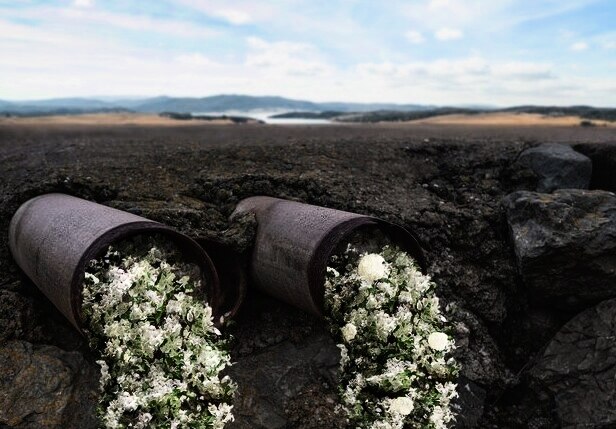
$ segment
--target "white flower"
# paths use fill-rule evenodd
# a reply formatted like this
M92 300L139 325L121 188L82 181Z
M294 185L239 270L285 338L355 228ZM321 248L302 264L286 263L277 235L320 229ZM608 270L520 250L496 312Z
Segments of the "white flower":
M177 313L179 314L182 313L182 303L178 300L169 300L166 307L166 312L170 314Z
M349 361L348 352L346 347L342 344L338 344L337 347L339 348L340 352L340 369L343 370L345 366Z
M395 317L389 315L383 311L379 311L375 317L375 322L378 336L382 339L386 340L390 333L395 329L397 325L397 321Z
M127 392L121 392L118 398L118 403L120 407L126 410L131 411L135 410L139 404L136 396L131 394Z
M339 344L341 359L340 371L345 384L340 386L342 407L346 412L351 426L375 429L401 429L405 427L427 427L445 429L454 418L450 400L456 395L456 384L453 383L457 368L455 360L447 354L454 348L453 339L443 332L447 322L441 313L438 297L434 294L435 286L429 276L423 274L409 254L392 246L384 246L379 254L375 253L360 257L354 270L352 262L360 250L349 245L345 255L338 255L331 261L338 266L338 271L327 269L325 285L325 307L331 330L341 334L343 344Z
M144 347L146 352L151 353L163 343L165 339L165 334L163 331L148 323L143 323L140 327L139 331L141 336L142 343Z
M146 412L147 413L140 413L137 419L137 424L136 422L135 428L140 429L145 428L149 425L147 424L152 420L152 416L151 414Z
M223 403L217 406L212 404L208 406L208 410L216 419L213 427L216 429L222 429L226 423L235 421L231 412L233 407L233 406Z
M431 349L438 351L442 351L447 348L449 344L448 337L445 333L441 332L434 332L429 335L428 340L428 344Z
M385 259L380 254L366 254L360 258L357 270L359 276L364 280L368 282L372 282L380 279L386 277L388 271Z
M101 377L100 378L100 386L102 390L108 381L109 381L110 377L109 372L109 368L107 364L104 360L99 360L95 362L100 366Z
M94 284L98 284L100 281L97 277L91 274L86 272L84 278L91 281Z
M181 263L172 265L164 261L171 255L175 261L178 255L166 249L141 248L143 242L131 243L127 246L118 246L128 251L109 251L105 257L92 262L85 277L82 309L86 318L86 329L90 342L102 354L99 361L101 390L100 417L102 426L107 428L188 427L192 427L206 416L209 427L220 428L233 419L229 403L236 387L228 376L221 377L220 372L230 364L229 354L220 347L216 337L221 333L213 326L212 309L207 303L191 295L201 283L181 274L192 271L194 265ZM194 406L190 398L200 398L200 403ZM172 403L173 407L160 407L160 403Z
M399 397L391 400L389 404L389 412L402 415L408 415L413 411L414 407L414 401L407 396L402 396L404 397Z
M347 323L341 330L344 339L347 343L352 341L356 336L357 334L357 330L356 326L352 323Z
M430 417L430 422L434 425L435 429L446 429L449 421L453 420L453 416L449 410L444 408L440 406L435 406Z

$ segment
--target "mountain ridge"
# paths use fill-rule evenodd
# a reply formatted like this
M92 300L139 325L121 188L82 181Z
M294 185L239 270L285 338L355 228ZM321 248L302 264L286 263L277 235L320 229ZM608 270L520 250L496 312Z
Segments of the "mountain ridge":
M325 102L315 102L276 96L254 96L234 94L221 94L204 97L181 97L161 96L141 98L133 98L110 100L102 100L95 97L75 97L20 101L8 100L0 100L0 109L5 110L9 109L16 113L41 113L58 109L80 109L85 111L103 109L129 109L136 112L149 113L176 112L180 113L271 110L310 111L314 112L336 110L336 111L363 112L378 110L414 111L434 108L436 106L415 104L377 103Z

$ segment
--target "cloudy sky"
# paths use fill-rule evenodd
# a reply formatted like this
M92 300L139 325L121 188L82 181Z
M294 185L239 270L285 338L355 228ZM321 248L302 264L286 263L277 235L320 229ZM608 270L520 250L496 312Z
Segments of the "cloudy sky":
M10 100L78 96L204 96L223 93L282 96L319 101L344 101L449 104L587 104L616 107L616 1L612 0L266 0L173 0L151 1L87 0L0 0L0 98Z

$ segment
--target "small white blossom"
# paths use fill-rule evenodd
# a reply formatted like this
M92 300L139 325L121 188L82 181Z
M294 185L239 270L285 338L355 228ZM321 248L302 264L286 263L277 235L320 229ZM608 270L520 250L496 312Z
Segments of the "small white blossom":
M428 344L431 349L439 351L445 350L449 344L448 337L445 333L439 332L434 332L429 335L428 340Z
M360 258L357 270L359 276L367 282L373 282L385 277L388 271L386 262L382 256L378 254L367 254Z
M398 397L390 401L389 406L389 412L395 413L403 415L407 415L412 412L414 407L414 403L412 399L406 396Z
M347 343L350 342L356 337L357 333L357 329L355 325L351 323L347 323L341 330L344 339Z

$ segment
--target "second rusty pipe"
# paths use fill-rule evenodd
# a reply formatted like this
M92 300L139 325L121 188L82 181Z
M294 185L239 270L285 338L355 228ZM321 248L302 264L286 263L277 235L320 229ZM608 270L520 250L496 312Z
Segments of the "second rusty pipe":
M342 243L358 230L365 227L375 227L382 231L391 241L409 253L424 271L426 267L425 259L422 249L413 235L401 226L374 217L270 197L260 196L243 199L237 206L234 213L254 213L257 221L257 235L251 258L249 271L252 279L258 288L290 304L319 316L323 316L325 274L328 261L337 246Z

